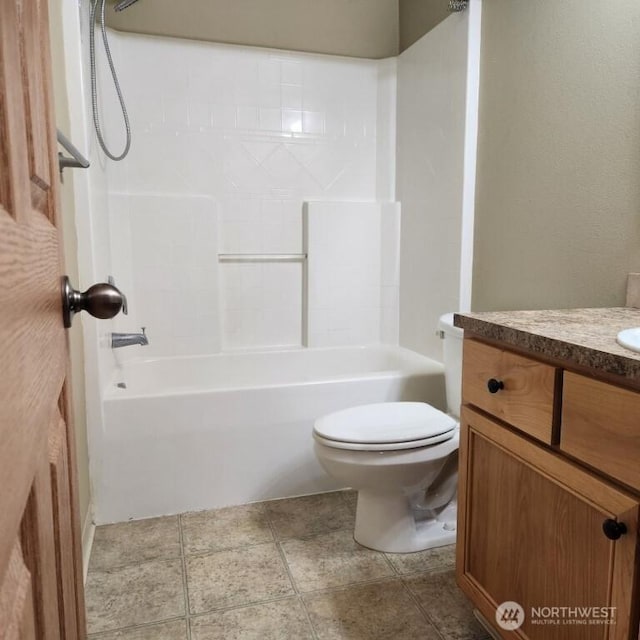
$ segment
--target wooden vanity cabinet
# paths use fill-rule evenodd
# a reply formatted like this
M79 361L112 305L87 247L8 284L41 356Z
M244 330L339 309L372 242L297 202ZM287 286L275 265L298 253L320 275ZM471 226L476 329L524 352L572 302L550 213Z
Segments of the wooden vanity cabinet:
M640 498L565 456L559 448L541 444L535 438L550 432L546 423L544 429L520 429L499 419L505 413L497 410L493 416L475 397L476 387L471 395L476 401L469 403L467 370L470 364L465 344L463 399L461 420L457 566L458 583L479 611L503 638L539 640L629 640L638 638L636 575ZM615 624L605 624L533 622L531 607L613 607ZM507 600L519 603L525 610L524 622L518 630L501 630L496 621L496 608ZM561 386L555 384L553 393L562 393ZM500 394L487 394L496 396L489 401L497 403ZM551 385L546 374L538 378ZM500 349L483 344L498 354ZM620 522L627 531L620 535ZM606 521L608 525L606 534L602 526ZM533 390L534 399L541 395ZM478 343L474 341L474 354Z

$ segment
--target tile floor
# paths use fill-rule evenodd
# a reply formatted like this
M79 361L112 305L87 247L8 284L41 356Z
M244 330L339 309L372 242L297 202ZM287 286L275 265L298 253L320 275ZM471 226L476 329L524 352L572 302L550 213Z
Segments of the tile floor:
M352 538L355 509L355 492L336 492L97 527L85 593L90 638L109 640L480 640L488 637L472 616L470 606L455 584L453 546L412 554L383 554L359 546Z

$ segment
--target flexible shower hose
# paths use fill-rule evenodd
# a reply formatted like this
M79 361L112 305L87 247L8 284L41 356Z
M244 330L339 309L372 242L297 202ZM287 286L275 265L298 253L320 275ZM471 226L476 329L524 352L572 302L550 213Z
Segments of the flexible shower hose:
M126 107L116 72L108 41L105 24L105 0L92 0L90 15L90 68L92 101L93 121L98 141L105 154L114 161L119 161L125 158L130 150L131 142L131 131L129 119ZM96 73L95 27L98 4L100 4L100 22L103 41L106 55L122 111L126 132L126 143L124 149L120 155L116 155L110 151L103 136L100 121L98 103Z

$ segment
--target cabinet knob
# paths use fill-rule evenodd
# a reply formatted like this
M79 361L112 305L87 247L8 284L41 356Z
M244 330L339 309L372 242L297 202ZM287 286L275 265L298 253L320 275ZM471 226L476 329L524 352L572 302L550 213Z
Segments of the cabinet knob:
M487 388L490 393L495 394L500 390L504 389L504 382L500 380L494 378L490 378L487 383Z
M618 522L612 519L605 519L602 526L604 532L607 538L611 540L617 540L623 535L627 533L627 528L625 524L621 522Z

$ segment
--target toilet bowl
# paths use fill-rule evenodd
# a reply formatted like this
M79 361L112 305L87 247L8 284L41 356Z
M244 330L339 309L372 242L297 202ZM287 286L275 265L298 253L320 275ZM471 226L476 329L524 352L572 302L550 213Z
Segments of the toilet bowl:
M375 550L394 553L414 552L455 542L456 524L457 453L459 445L459 422L462 332L453 327L452 314L440 318L439 329L450 344L445 345L445 375L449 413L445 413L425 403L417 402L380 403L355 407L327 415L316 420L313 432L315 453L321 465L329 475L358 492L354 539L361 544Z

